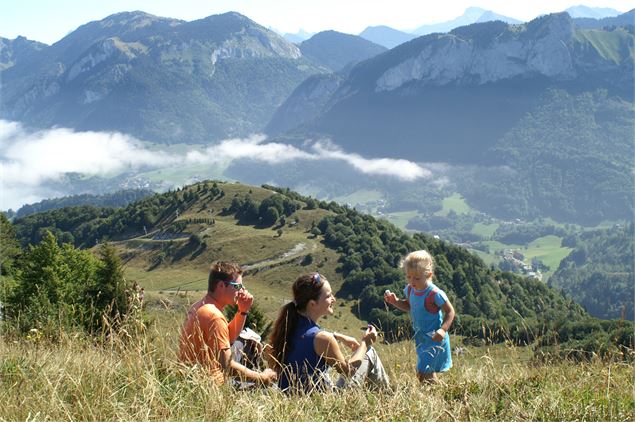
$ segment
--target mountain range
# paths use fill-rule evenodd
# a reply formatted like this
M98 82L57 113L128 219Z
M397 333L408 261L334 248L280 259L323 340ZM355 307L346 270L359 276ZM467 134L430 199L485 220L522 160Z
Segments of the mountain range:
M460 27L446 34L432 34L415 39L357 65L336 85L330 77L317 75L298 87L275 114L267 129L270 134L284 134L285 140L327 137L347 150L377 157L407 157L416 161L437 161L468 165L507 166L514 170L505 177L511 184L503 188L516 204L525 204L525 215L545 213L555 218L568 218L581 213L627 217L631 209L628 175L633 167L633 61L635 54L633 26L589 30L578 28L567 13L543 16L524 25L509 25L502 22L489 22ZM466 195L491 211L500 206L500 184L491 181L475 185L466 181ZM580 175L571 163L593 159L593 165ZM601 188L588 190L594 179L603 181ZM481 186L492 185L485 195ZM315 104L325 104L317 111Z
M83 130L121 131L151 142L212 144L218 140L265 130L281 141L302 145L306 139L328 138L347 150L372 157L388 157L471 166L486 166L481 177L469 177L459 182L465 198L476 208L506 217L551 216L558 219L581 221L627 217L632 209L629 175L633 166L633 25L634 11L609 19L610 25L599 29L583 29L566 13L543 16L525 24L508 24L501 21L478 23L420 37L388 50L352 35L327 30L296 46L238 13L228 13L190 22L158 17L141 12L120 13L82 26L50 47L21 38L0 41L2 89L0 117L35 127L63 126Z
M420 26L412 31L412 33L419 36L434 33L443 33L448 32L458 27L482 22L495 21L500 21L512 24L518 24L522 22L516 19L497 14L491 11L476 7L471 7L466 9L463 15L449 21L435 24L429 24Z
M39 52L19 59L6 60L3 48L3 81L0 117L20 121L36 127L64 126L82 130L104 130L125 132L146 140L165 143L194 142L204 143L231 136L242 136L258 130L269 120L273 111L303 79L322 70L304 58L299 48L242 15L232 12L190 22L158 17L141 12L127 12L110 16L100 21L87 23L50 47L30 46Z

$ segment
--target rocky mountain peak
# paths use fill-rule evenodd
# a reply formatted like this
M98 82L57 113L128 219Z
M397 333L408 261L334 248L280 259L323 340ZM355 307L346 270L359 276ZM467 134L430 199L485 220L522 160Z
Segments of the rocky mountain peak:
M388 91L396 89L409 82L416 81L426 85L469 84L483 84L520 76L539 75L561 80L573 79L576 75L576 68L573 57L573 50L575 31L572 19L564 12L541 17L523 25L508 25L502 22L491 22L475 24L458 28L447 34L432 34L409 46L412 51L407 58L388 68L377 78L376 91Z

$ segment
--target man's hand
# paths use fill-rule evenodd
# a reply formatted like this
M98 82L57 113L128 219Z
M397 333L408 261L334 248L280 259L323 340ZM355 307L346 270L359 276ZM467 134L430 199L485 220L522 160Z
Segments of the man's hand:
M269 385L277 381L278 376L276 372L271 369L267 368L261 372L260 377L260 381L265 385Z
M396 294L390 291L391 290L386 290L384 294L384 301L389 304L394 305L396 304L398 300Z
M248 312L252 306L254 298L247 290L243 288L237 294L237 304L239 312Z

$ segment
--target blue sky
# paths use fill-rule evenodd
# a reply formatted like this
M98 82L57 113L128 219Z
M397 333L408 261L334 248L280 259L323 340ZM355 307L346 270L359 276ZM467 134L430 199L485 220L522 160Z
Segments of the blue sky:
M50 44L57 41L81 25L90 21L99 20L111 14L123 11L140 10L160 16L191 20L229 11L236 11L245 15L262 25L284 32L297 32L300 28L313 32L330 29L356 34L373 25L387 25L400 30L414 29L420 25L450 20L462 14L467 7L474 6L493 11L500 14L526 21L542 14L556 12L581 3L593 7L608 7L624 12L635 7L633 0L534 0L530 1L508 0L449 0L441 1L419 0L218 0L0 0L0 36L12 39L19 35Z

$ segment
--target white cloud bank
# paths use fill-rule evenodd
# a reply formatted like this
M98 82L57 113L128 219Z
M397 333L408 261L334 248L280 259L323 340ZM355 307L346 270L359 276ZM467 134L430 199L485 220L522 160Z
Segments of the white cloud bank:
M301 160L339 160L365 174L393 177L406 182L431 177L432 173L417 164L406 160L385 158L369 159L357 154L348 153L328 141L305 142L306 150L290 145L268 141L265 135L256 135L243 139L228 139L200 151L193 149L180 155L161 151L148 150L138 139L121 133L93 132L78 132L68 129L60 128L31 132L26 130L18 123L0 120L0 209L17 208L26 203L34 202L58 194L46 190L42 185L47 182L59 180L67 173L78 173L93 176L105 176L128 170L220 163L234 160L249 159L273 164Z

